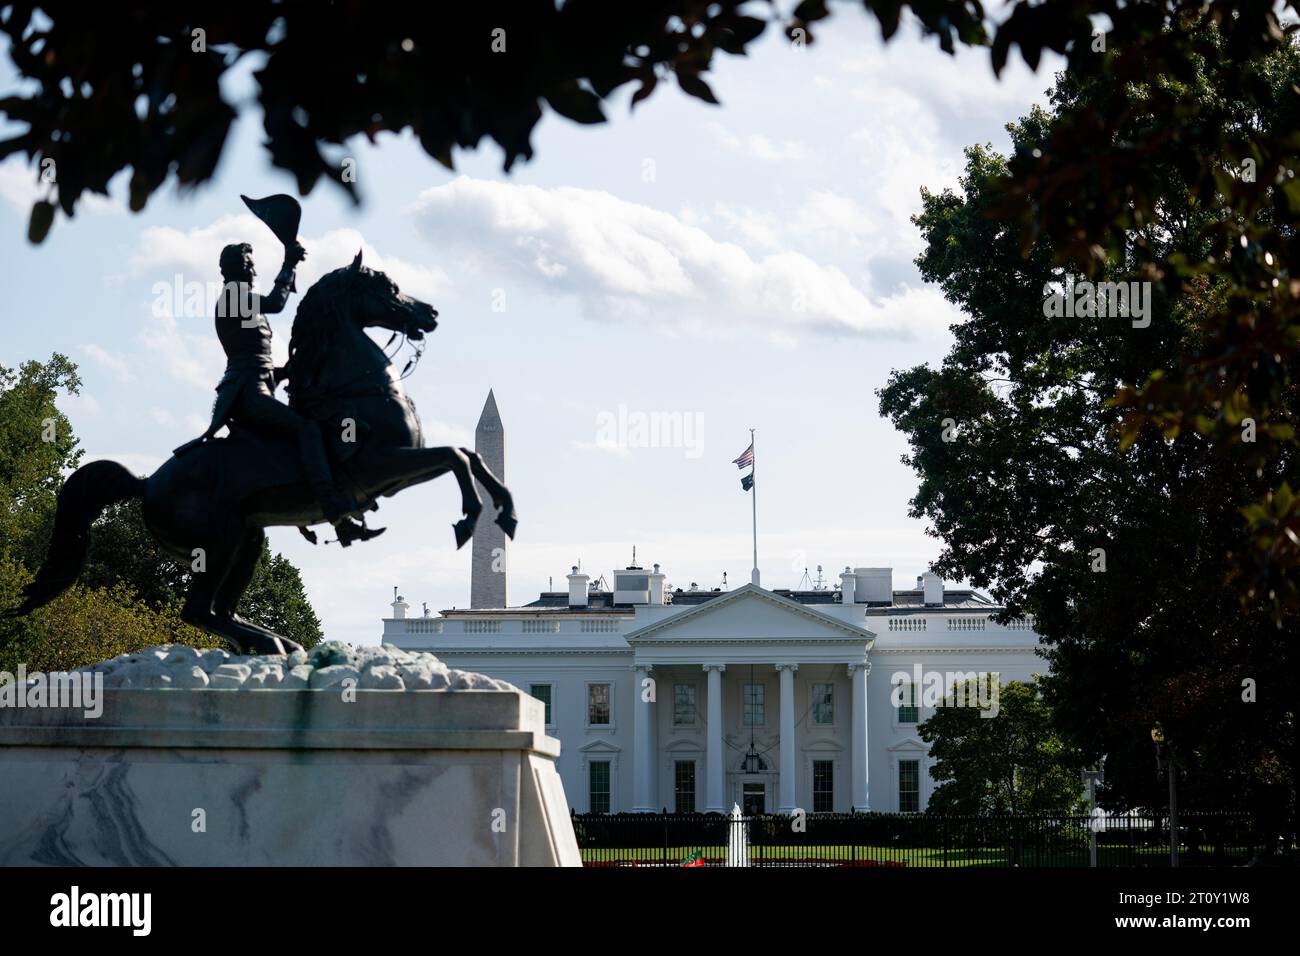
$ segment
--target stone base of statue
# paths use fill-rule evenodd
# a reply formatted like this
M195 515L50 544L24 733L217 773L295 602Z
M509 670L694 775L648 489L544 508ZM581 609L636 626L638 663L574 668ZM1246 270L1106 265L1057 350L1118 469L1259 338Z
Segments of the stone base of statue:
M444 667L433 655L333 643L285 657L239 657L176 646L150 649L65 676L62 687L44 677L8 687L0 713L0 865L187 866L338 866L377 865L534 866L581 865L562 784L554 766L560 743L544 733L544 705L505 682Z

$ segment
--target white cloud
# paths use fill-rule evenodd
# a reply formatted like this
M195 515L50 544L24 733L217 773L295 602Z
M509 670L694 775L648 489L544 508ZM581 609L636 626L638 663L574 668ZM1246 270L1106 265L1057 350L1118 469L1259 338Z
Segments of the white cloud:
M631 451L627 446L605 438L598 438L592 442L576 440L571 441L572 446L583 451L599 451L621 458L631 457Z
M130 260L133 274L149 278L150 315L136 339L169 376L207 390L215 388L224 367L224 356L212 325L220 278L218 263L221 248L230 243L249 242L254 245L255 261L260 265L259 283L267 287L279 266L281 248L266 226L250 214L223 216L209 225L186 230L157 226L143 230ZM429 302L443 296L451 285L444 271L382 254L352 229L337 229L316 238L301 238L309 256L298 270L297 285L301 294L327 272L349 264L359 249L367 266L388 273L404 292ZM291 315L272 322L280 333L271 343L278 363L285 361Z
M425 447L463 447L472 448L474 444L474 437L472 432L462 427L434 420L421 420L421 429Z
M279 253L278 244L264 224L250 214L223 216L213 223L185 231L171 227L149 227L142 231L136 248L129 259L136 274L155 274L159 280L170 280L174 271L185 272L187 281L219 281L218 262L221 249L229 243L252 242L255 252L262 251L264 270L275 266L266 259L266 250L274 250L273 256Z
M86 418L100 418L103 414L103 407L94 396L85 391L84 386L82 391L78 394L61 393L57 400L57 406L72 423L75 432L78 428L78 422Z
M812 154L810 147L801 141L793 140L782 140L776 143L760 133L750 133L742 136L734 133L717 121L706 122L705 127L721 145L732 151L758 159L765 162L793 162L808 160Z
M943 119L997 124L1009 115L1022 115L1032 102L1045 102L1044 91L1053 83L1053 71L1064 67L1064 59L1046 50L1038 72L1031 71L1014 53L1000 77L993 74L987 48L959 48L953 57L941 52L934 43L886 43L875 41L842 46L848 52L833 61L834 88L847 90L856 98L880 110L878 125L905 129L917 119L929 125Z
M175 415L169 410L155 406L149 409L149 416L155 423L164 428L174 428L177 424Z
M224 369L224 355L215 333L211 320L179 319L167 312L151 314L135 340L152 358L152 367L175 379L206 390L215 389ZM184 330L180 325L182 321L186 323ZM282 351L285 347L281 342L279 347Z
M16 157L0 165L0 197L21 213L29 213L34 202L46 195L47 190L40 187L37 174L22 158Z
M554 294L575 296L589 317L654 320L660 327L695 335L719 335L742 328L788 336L800 331L871 336L906 336L950 322L955 314L936 291L907 290L884 297L872 296L836 268L820 264L801 252L783 248L757 259L734 243L719 241L699 227L688 225L673 215L599 191L567 187L551 189L461 177L448 184L424 191L412 211L429 241L465 257L474 256L478 269L521 279Z
M0 165L0 199L7 202L23 215L28 214L36 201L50 197L54 190L50 183L41 183L37 167L31 166L25 157L16 155ZM111 214L125 211L121 202L111 197L85 192L80 197L74 209L78 212L86 212L94 214Z
M305 291L309 285L326 272L350 263L358 250L363 250L363 262L368 267L385 273L397 283L402 292L436 305L436 300L447 295L452 287L451 279L442 269L411 262L391 255L385 255L364 240L359 232L353 229L338 229L326 233L317 240L302 239L309 254L300 271L299 289Z
M279 268L282 251L278 242L262 222L249 213L222 217L209 225L184 231L169 227L151 227L143 231L130 261L136 274L152 276L157 281L172 282L179 271L184 282L220 282L218 262L221 249L228 244L246 242L252 243L260 279L268 285ZM363 251L363 261L368 267L387 273L406 294L428 301L447 294L452 282L443 270L382 254L354 229L336 229L317 238L299 237L309 256L298 268L297 285L301 293L326 273L349 264L358 250Z
M120 383L125 383L133 381L135 377L128 362L117 353L111 353L98 345L91 343L80 347L80 352L95 363L106 370Z
M791 218L783 219L772 213L745 206L733 206L718 202L713 209L716 220L741 241L754 247L773 250L794 244L802 251L812 254L816 250L823 250L828 254L842 254L844 246L863 247L869 238L872 252L886 251L889 240L897 239L891 234L887 237L880 227L881 214L874 213L852 197L827 190L812 190L800 204Z
M714 213L724 226L741 240L754 248L773 250L781 247L780 229L772 216L748 207L735 207L719 202L714 205ZM702 225L704 223L688 223Z
M851 197L828 191L812 191L800 208L794 228L803 233L828 234L836 238L846 238L857 241L873 231L872 217L868 210Z

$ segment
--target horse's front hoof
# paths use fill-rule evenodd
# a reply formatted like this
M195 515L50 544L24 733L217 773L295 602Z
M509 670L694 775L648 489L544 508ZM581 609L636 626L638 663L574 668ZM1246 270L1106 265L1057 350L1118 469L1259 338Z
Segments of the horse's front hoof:
M503 531L507 537L513 540L517 527L517 517L513 511L503 511L496 517L496 522Z
M475 521L468 518L463 518L453 524L457 550L461 548L471 539L474 529Z

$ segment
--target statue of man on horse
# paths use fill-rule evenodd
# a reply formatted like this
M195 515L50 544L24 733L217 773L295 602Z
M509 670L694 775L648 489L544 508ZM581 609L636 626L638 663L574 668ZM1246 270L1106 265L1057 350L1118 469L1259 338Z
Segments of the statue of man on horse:
M359 510L359 502L340 491L334 480L319 425L275 398L276 385L288 379L288 366L275 367L272 355L272 331L267 316L282 312L292 291L296 291L294 270L307 253L296 238L302 210L296 199L285 194L259 199L240 196L253 213L265 222L284 246L284 262L269 294L262 297L252 290L255 273L251 245L245 242L224 247L219 262L224 286L216 310L215 329L227 359L226 371L219 385L210 424L203 435L175 450L179 456L211 437L234 419L250 428L292 440L296 444L304 472L327 520L334 526L341 546L378 536L384 529L369 529L349 516Z
M241 244L225 248L221 263L231 294L246 298L243 304L218 310L217 329L228 359L210 426L203 436L182 446L151 476L139 478L114 461L95 461L74 471L61 488L49 553L13 615L21 616L53 600L76 580L86 559L92 523L109 505L141 497L145 525L164 550L193 569L182 613L185 621L228 640L244 653L283 654L298 648L296 643L239 617L235 610L252 577L268 528L333 524L343 545L378 534L353 518L404 489L451 472L460 488L462 517L452 525L457 548L469 541L483 507L474 480L491 496L497 524L512 538L518 525L510 492L471 448L424 448L419 418L385 352L364 331L375 326L416 344L437 327L437 310L405 293L384 273L364 267L360 251L351 264L324 274L303 296L292 325L287 368L275 368L269 356L270 328L265 316L283 310L304 252L297 241L298 203L290 197L246 201L286 245L285 261L270 294L261 300L251 295L251 249ZM288 406L273 397L276 383L288 377ZM223 424L230 434L216 437Z

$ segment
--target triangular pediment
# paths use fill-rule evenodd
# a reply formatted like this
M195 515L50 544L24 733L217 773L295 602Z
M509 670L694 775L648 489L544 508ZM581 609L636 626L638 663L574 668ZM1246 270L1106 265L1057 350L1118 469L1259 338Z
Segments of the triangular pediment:
M887 752L898 753L916 753L921 754L928 753L928 747L919 739L914 737L910 737L902 741L887 748Z
M801 641L871 643L875 635L869 631L750 584L705 603L663 618L629 632L625 637L630 644L673 643L696 641L764 641L797 642Z
M620 753L622 748L613 742L603 739L598 739L576 748L581 752L591 755L607 755Z

